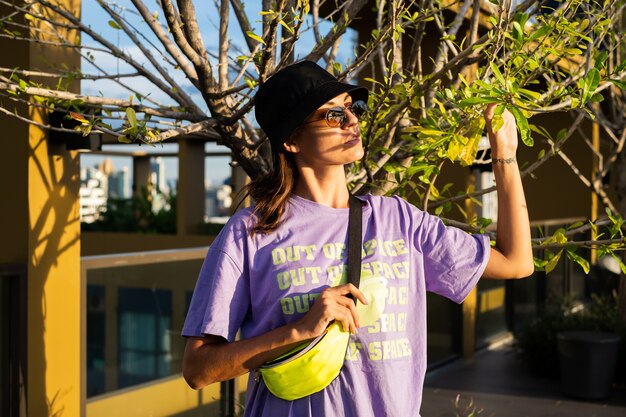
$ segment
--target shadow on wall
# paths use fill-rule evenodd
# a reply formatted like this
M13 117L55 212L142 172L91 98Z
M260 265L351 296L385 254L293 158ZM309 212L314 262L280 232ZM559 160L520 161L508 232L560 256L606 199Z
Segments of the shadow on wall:
M35 140L31 128L31 143L29 151L29 246L28 287L28 398L29 412L33 415L59 416L67 414L68 395L79 401L80 386L68 386L63 382L51 381L50 376L64 375L64 367L68 373L79 372L80 344L76 336L79 332L80 318L80 233L78 195L79 185L79 158L77 154L65 152L53 155L49 154L48 144L44 132ZM67 363L47 363L47 358L52 351L55 359L67 355ZM50 394L48 385L58 385L62 387ZM73 381L79 383L80 379L74 377ZM51 374L50 368L56 368ZM78 402L73 407L79 408Z

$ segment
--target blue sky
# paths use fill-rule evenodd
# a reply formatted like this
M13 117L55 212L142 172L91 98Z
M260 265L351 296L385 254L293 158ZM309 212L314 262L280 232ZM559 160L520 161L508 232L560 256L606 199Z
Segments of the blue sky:
M108 40L134 57L141 63L150 66L137 47L119 31L109 25L110 17L94 0L84 0L82 4L83 22L94 29ZM195 1L197 16L206 48L211 52L217 52L217 41L218 13L214 2ZM92 82L83 80L81 86L83 94L129 99L131 93L110 80ZM230 175L229 158L206 158L205 168L207 179L214 183L220 182ZM172 100L149 81L143 78L135 77L127 80L137 90L162 104L172 104ZM102 52L93 51L94 63L111 73L129 73L135 71L122 61ZM122 0L114 3L127 9L124 15L136 27L146 29L141 31L146 37L144 44L152 42L156 45L161 45L155 38L149 36L150 30L135 11L130 0ZM243 36L231 8L229 35L231 39L231 54L235 57L241 54L236 50L246 50ZM199 95L185 78L181 71L165 64L169 73L192 98L199 107L206 111L206 106ZM129 145L111 145L104 148L111 150L116 149L150 151L177 151L177 144L164 144L156 147ZM260 0L245 1L245 8L256 33L260 33ZM344 35L343 46L338 55L339 62L344 62L352 55L356 37L352 32ZM302 56L314 46L313 31L309 30L303 33L296 47L296 56ZM166 158L166 175L170 181L177 177L178 161L174 158ZM81 157L82 166L93 166L102 160L103 156L86 154ZM130 169L129 158L116 158L111 158L117 170L126 165ZM87 60L83 60L82 69L84 73L97 74L98 70ZM155 0L146 0L145 4L151 12L158 12L162 16ZM207 143L207 150L226 151L225 147ZM329 21L322 25L320 32L324 34L333 27ZM83 36L82 43L86 45L94 45L94 40L87 36ZM159 62L165 62L162 57Z

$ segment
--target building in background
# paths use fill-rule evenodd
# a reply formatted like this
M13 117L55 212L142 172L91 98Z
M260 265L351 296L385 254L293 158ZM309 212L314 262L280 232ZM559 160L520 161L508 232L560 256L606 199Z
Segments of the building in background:
M129 170L127 166L123 166L121 170L114 171L109 175L108 182L109 187L108 192L108 198L127 199L131 197L131 184Z
M232 188L230 184L230 177L221 184L213 185L209 182L205 182L205 222L210 223L225 223L230 216L233 201L232 194Z
M165 166L163 158L159 156L151 159L150 168L151 166L151 182L155 187L156 193L169 194L169 189L166 182L165 171Z
M92 167L88 168L82 168L80 171L81 182L79 191L80 203L80 221L86 223L91 223L99 219L102 214L106 211L107 200L108 196L108 176L98 167Z

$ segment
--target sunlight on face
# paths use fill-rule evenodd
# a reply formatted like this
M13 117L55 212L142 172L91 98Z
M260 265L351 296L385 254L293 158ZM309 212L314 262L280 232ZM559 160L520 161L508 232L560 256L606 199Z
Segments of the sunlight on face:
M327 124L325 117L327 110L333 107L346 107L352 105L352 97L346 92L331 99L310 115L300 127L294 136L286 142L285 149L295 155L296 163L300 166L305 166L313 168L319 168L337 165L344 165L360 159L364 153L362 144L358 119L350 111L346 111L346 120L343 126L332 127Z

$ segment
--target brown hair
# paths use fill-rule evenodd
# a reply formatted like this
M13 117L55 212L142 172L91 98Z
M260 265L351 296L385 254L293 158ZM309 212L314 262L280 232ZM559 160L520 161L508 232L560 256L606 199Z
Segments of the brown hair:
M298 178L298 173L293 155L286 152L273 153L273 167L271 172L252 181L247 187L247 191L255 202L255 206L253 214L256 216L256 222L250 233L252 237L256 233L266 234L270 233L277 229L281 222L288 198L294 189Z

